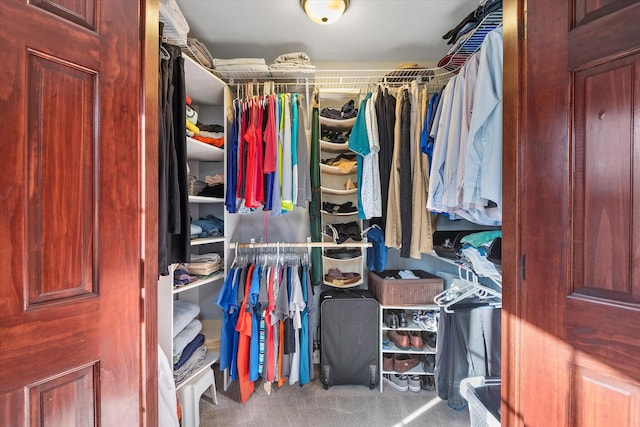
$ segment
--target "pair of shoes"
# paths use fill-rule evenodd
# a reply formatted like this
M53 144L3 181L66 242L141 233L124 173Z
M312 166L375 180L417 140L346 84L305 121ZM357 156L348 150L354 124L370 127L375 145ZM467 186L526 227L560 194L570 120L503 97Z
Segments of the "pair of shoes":
M394 355L394 361L393 359L394 366L394 370L398 372L403 373L411 369L420 364L420 356L418 355L403 353Z
M390 312L395 313L398 319L398 326L404 328L404 327L408 327L408 320L406 312L403 310L387 310Z
M432 311L414 311L412 315L412 319L414 323L420 327L421 329L433 332L437 332L438 325L437 327L438 316L436 312Z
M435 332L425 331L421 331L421 336L423 340L427 347L431 349L435 349L436 348L437 338L437 333Z
M413 392L420 392L421 390L421 377L418 375L413 375L408 377L408 389Z
M394 369L394 361L393 354L391 353L383 353L383 371L393 371Z
M328 272L324 277L324 281L335 286L341 286L354 283L359 281L361 277L359 273L351 272L342 272L336 268L331 268Z
M325 249L324 255L331 258L338 259L352 259L361 256L361 250L358 248L348 248L329 248Z
M402 350L410 350L410 340L408 335L406 331L399 331L392 329L387 332L387 335L390 341L398 348Z
M390 385L394 388L399 391L403 391L403 392L408 390L408 376L400 374L388 374L383 378L386 383Z
M410 346L411 350L420 351L423 349L424 343L422 336L420 331L410 331L409 334L410 342Z
M342 213L348 213L357 212L357 207L353 205L353 202L349 201L342 204L336 204L329 202L325 201L322 205L322 209L326 212L331 214Z
M355 241L361 241L362 237L360 227L356 221L352 221L347 223L341 223L327 224L325 228L326 228L326 234L333 236L335 243L341 244L350 238Z
M433 376L431 375L421 376L421 388L424 390L428 390L430 391L435 390L435 380Z
M427 354L422 357L422 364L423 368L426 373L434 373L435 367L435 355L431 354Z
M390 310L386 310L384 314L384 322L386 326L393 329L398 328L399 319L395 312L394 312Z

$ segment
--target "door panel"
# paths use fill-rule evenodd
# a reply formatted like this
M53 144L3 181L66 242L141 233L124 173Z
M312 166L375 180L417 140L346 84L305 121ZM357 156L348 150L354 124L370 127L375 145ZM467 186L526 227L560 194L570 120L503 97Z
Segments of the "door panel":
M0 426L35 426L140 425L143 419L142 302L142 209L141 52L139 3L126 0L99 2L90 0L5 0L0 3L0 55L3 59L3 71L0 75L0 117L3 140L0 155L4 163L0 171L0 257L9 269L0 291Z
M505 72L518 72L516 79L505 76L505 82L516 82L504 90L517 92L522 98L505 95L505 123L522 123L519 134L507 129L504 137L520 138L505 153L516 162L515 171L507 167L505 177L518 185L505 186L505 199L518 196L519 204L505 214L507 227L515 228L517 236L505 235L506 245L517 248L504 265L505 272L517 271L517 275L505 275L504 292L517 295L505 298L503 307L511 349L504 354L503 425L552 426L638 426L640 379L640 204L640 34L637 30L640 19L640 3L627 1L569 1L562 4L551 0L528 2L515 1L506 6L505 51L517 52L519 57L505 58Z

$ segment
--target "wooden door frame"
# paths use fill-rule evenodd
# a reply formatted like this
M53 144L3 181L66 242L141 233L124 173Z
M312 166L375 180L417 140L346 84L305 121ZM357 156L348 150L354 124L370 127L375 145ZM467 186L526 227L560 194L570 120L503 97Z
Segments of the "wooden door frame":
M524 52L526 0L504 0L503 5L503 138L503 212L502 267L503 285L502 336L501 347L502 351L501 420L503 426L521 425L523 421L518 415L520 411L519 386L520 368L519 358L516 351L520 333L519 320L521 316L520 295L520 220L518 207L520 203L520 144L525 114L523 101L526 94L525 80L526 60Z
M140 400L142 405L140 417L143 426L158 426L158 331L157 324L158 252L158 121L159 107L158 103L159 29L159 13L158 0L139 0L141 49L140 55L141 67L141 122L140 135L142 152L140 169L142 205L144 209L143 218L141 266L143 286L143 317L140 325L142 337L141 380Z

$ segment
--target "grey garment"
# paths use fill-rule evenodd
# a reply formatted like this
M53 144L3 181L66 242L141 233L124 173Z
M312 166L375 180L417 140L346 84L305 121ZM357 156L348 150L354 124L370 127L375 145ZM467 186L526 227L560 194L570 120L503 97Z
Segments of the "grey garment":
M243 306L245 290L247 271L249 269L249 265L245 266L240 269L240 276L238 284L237 297L237 304L238 308Z
M279 289L275 307L274 312L275 315L278 320L283 321L289 317L289 306L288 283L286 271L286 267L279 267L279 271L277 273L279 276Z
M266 309L268 305L268 284L267 280L268 276L268 268L265 268L262 273L260 277L259 295L258 300L260 310Z
M311 201L310 169L309 166L309 149L308 144L305 118L307 113L303 106L302 100L305 99L299 94L297 98L298 118L297 158L298 170L298 178L297 193L295 196L295 205L301 207L306 207L306 202Z
M470 304L464 303L453 307L455 313L447 313L441 308L438 329L438 339L435 372L435 380L438 396L447 402L450 407L456 410L462 410L467 406L467 402L460 392L460 382L465 378L475 376L500 376L500 368L501 310L487 305Z

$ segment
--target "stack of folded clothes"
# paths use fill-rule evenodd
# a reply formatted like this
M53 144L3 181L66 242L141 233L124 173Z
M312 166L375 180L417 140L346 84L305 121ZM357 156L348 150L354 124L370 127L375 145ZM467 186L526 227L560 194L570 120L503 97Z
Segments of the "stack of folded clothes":
M221 174L217 174L213 176L205 176L205 185L202 190L198 192L199 196L213 197L220 198L224 198L225 193L224 184L224 178Z
M191 100L188 96L186 99L186 135L201 142L221 148L224 146L224 126L217 124L205 124L198 121L198 114L196 110L191 107Z
M222 259L218 253L207 253L205 254L192 254L190 258L190 262L186 264L186 268L191 275L200 276L206 276L220 271L222 264Z
M177 386L189 376L193 372L204 364L204 360L207 350L204 344L205 338L202 332L202 323L196 318L200 312L200 307L196 304L178 300L174 301L173 318L173 357L174 379Z
M178 287L186 285L193 282L197 280L197 277L191 273L184 264L179 264L177 268L174 270L174 274L173 283L174 287Z
M303 52L292 52L294 53L289 53L278 56L269 67L269 71L295 71L312 72L316 68L311 63L309 56Z
M200 233L196 235L196 238L217 237L223 236L224 228L224 220L216 217L212 215L207 215L206 217L195 220L192 221L192 225L199 227L201 231ZM193 228L191 232L193 239L194 233L193 235Z

